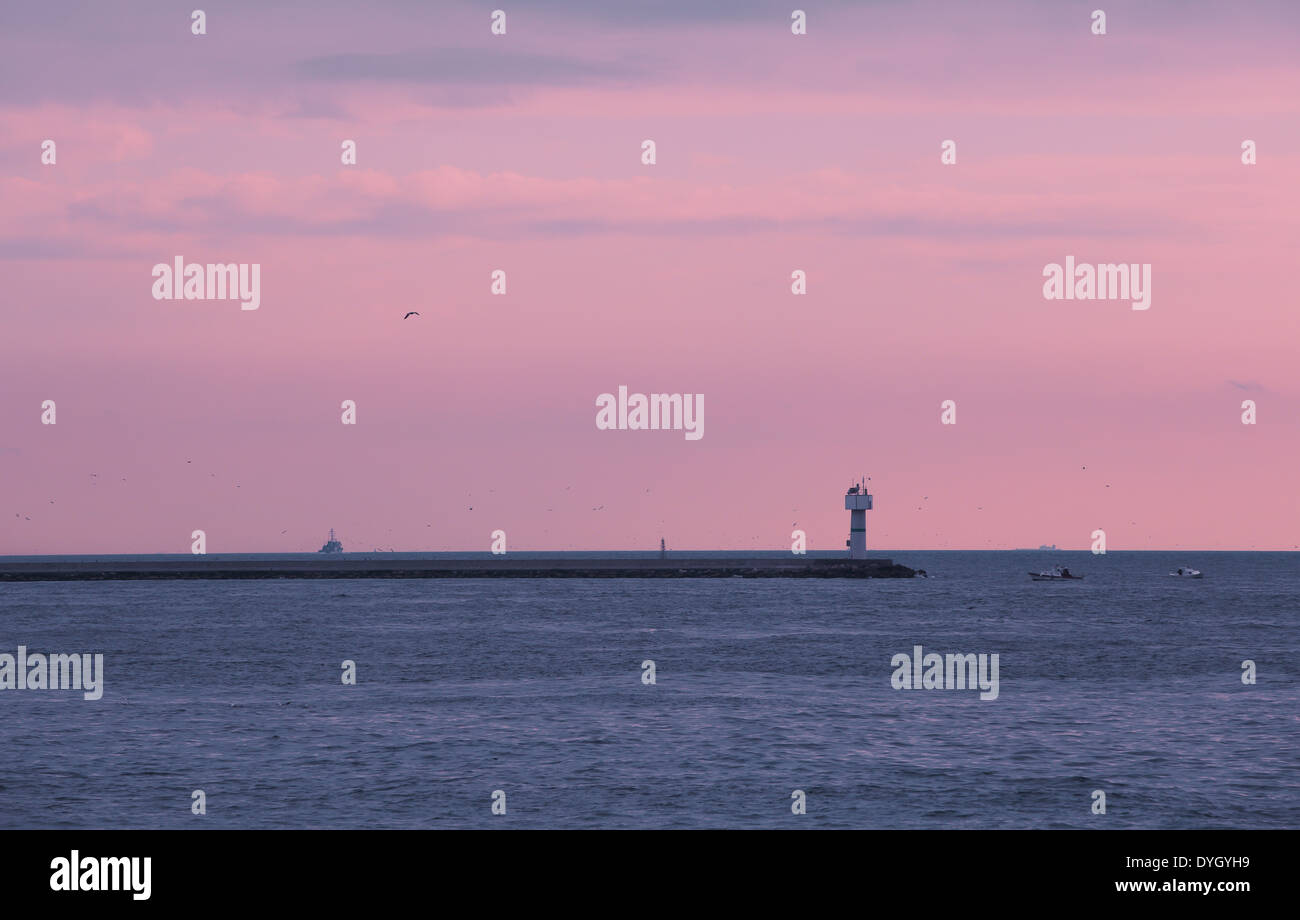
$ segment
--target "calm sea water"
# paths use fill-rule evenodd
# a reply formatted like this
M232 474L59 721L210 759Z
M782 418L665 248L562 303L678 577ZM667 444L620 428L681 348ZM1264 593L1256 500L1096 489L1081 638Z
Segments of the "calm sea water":
M284 580L0 584L0 652L99 652L105 655L105 696L90 702L74 692L0 690L0 827L51 828L662 827L1079 828L1300 827L1300 553L1251 553L881 552L935 576L927 580ZM982 701L976 691L893 690L891 658L918 645L940 653L999 653L999 697ZM1033 583L1025 573L1056 562L1087 576L1080 584ZM1167 577L1184 562L1204 570L1201 582ZM342 660L356 661L358 685L340 682ZM206 792L207 815L191 815L191 792ZM806 792L807 815L791 814L791 792ZM505 791L507 815L491 815L492 791ZM1257 663L1258 684L1242 685L1244 659ZM1097 788L1108 796L1105 816L1089 811ZM658 683L643 685L641 665L653 659Z

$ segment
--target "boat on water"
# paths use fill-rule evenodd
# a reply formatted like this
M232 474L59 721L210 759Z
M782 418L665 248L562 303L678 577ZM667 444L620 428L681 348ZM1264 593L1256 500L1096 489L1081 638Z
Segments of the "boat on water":
M336 539L335 533L333 528L331 528L328 541L317 553L329 554L342 553L343 549L341 542Z
M1032 572L1028 573L1033 581L1079 580L1083 580L1084 576L1071 574L1068 568L1064 568L1060 566L1054 566L1051 571L1041 571L1037 573Z
M1172 577L1195 578L1199 579L1203 577L1201 571L1187 566L1181 566L1174 572L1168 573Z

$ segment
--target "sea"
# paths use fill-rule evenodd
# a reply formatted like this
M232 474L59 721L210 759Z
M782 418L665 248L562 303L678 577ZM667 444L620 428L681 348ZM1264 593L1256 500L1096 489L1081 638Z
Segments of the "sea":
M94 701L75 690L0 689L0 828L1080 828L1300 828L1300 552L937 552L873 551L929 574L917 579L500 579L214 580L0 583L0 653L103 654L103 695ZM897 689L898 658L923 653L999 656L996 698L977 689ZM1033 582L1028 572L1065 565L1082 581ZM1203 570L1200 581L1169 577L1180 564Z

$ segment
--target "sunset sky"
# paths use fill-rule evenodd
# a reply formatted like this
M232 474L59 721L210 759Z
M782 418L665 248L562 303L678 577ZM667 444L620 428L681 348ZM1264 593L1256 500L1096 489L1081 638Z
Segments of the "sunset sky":
M193 1L3 4L0 28L0 554L189 552L191 531L204 529L209 553L316 551L333 526L349 550L487 550L495 528L519 549L748 549L788 549L796 525L814 550L843 548L849 526L841 495L856 475L871 475L870 549L995 549L1050 544L1083 550L1101 527L1111 549L1295 549L1300 536L1300 6L1288 2L806 3L808 35L790 34L791 3L685 0L302 3ZM1043 266L1075 260L1152 264L1152 308L1134 312L1126 301L1045 301ZM260 263L261 302L153 300L151 267L179 256L189 261ZM596 430L596 397L622 385L635 392L704 393L705 432ZM191 35L189 10L202 3L208 34ZM489 33L492 9L507 11L507 35ZM940 425L940 403L957 401L957 425ZM1106 10L1107 35L1091 34L1090 11ZM508 294L489 293L492 270L507 272ZM357 141L357 165L340 163L342 140ZM957 165L939 163L943 140L957 142ZM808 294L791 294L793 270L807 272ZM339 421L345 399L358 403L356 426ZM1241 424L1244 399L1257 402L1258 424ZM657 164L641 164L642 140L656 141ZM42 425L42 401L55 400L58 424ZM57 142L57 164L41 164L43 140ZM1242 165L1244 139L1256 141L1258 164Z

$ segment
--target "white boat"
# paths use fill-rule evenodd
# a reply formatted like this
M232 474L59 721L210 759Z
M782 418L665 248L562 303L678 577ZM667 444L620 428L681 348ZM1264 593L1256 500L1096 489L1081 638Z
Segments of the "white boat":
M1202 574L1199 570L1186 566L1181 566L1174 572L1168 573L1172 577L1195 578L1203 578Z
M1037 581L1047 580L1051 581L1060 580L1082 580L1084 576L1074 575L1069 572L1068 568L1063 568L1060 566L1056 566L1050 571L1041 571L1037 573L1030 572L1029 574L1032 580Z

